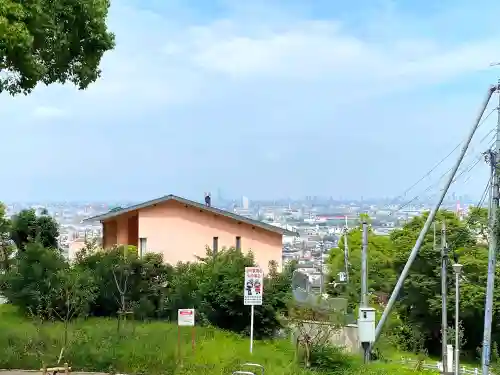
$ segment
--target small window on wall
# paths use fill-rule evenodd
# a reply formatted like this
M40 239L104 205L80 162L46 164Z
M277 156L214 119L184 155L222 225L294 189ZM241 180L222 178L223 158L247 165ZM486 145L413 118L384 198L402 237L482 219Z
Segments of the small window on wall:
M236 238L236 245L235 243L236 250L241 251L241 238L242 237L238 236Z
M218 251L218 237L213 237L213 247L212 245L213 254L216 255Z
M140 238L139 241L139 256L141 257L146 253L147 249L147 238Z

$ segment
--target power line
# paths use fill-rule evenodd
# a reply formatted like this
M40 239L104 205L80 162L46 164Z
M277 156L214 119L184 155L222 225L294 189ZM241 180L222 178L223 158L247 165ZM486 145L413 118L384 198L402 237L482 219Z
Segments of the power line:
M484 156L484 152L481 152L479 156L480 157L476 157L476 160L469 165L469 167L467 167L460 172L459 172L458 176L456 176L452 182L452 183L457 181L461 176L472 171L477 164L478 166L478 164ZM489 146L488 150L490 150L495 146L496 138L496 129L493 129L481 139L480 143L482 143L487 137L489 135L494 131L495 131L491 140L490 141L491 145Z
M450 157L463 143L462 141L456 145L452 151L443 158L426 173L418 180L397 197L396 197L394 201L397 201L398 199L403 197L416 186L435 171L438 167ZM489 118L491 114L497 110L497 108L493 108L487 115L487 116L482 119L478 126L478 128ZM480 142L485 141L483 140L496 129L492 129Z
M496 133L497 129L493 128L484 136L483 137L480 142L483 142L488 136L489 135L493 133L494 132L495 132L494 135L496 138Z
M483 205L491 185L492 181L491 177L490 177L487 183L483 193L476 207L482 207L482 204ZM450 249L453 248L456 243L460 240L465 233L465 231L461 231L457 236L451 245L447 246L449 250ZM472 218L473 217L469 215L465 223L465 227L466 227L471 224Z
M402 205L401 205L394 211L398 211L420 198L420 196L424 194L430 190L438 185L444 177L445 177L451 172L452 168L450 168L442 174L437 181L433 183L424 190ZM472 163L465 167L461 169L452 181L452 183L456 182L460 177L466 173L470 172L479 162L482 158L484 152L481 152ZM492 129L480 140L479 144L483 143L486 138L497 129ZM496 137L496 131L489 143L494 143L488 147L490 149L494 146Z
M452 168L450 168L440 176L438 180L429 186L423 191L418 194L411 199L406 202L398 207L394 212L396 212L408 206L412 203L419 199L422 195L426 193L440 184L441 180L445 177L451 172ZM470 172L478 165L482 158L482 153L476 157L476 159L470 164L461 170L458 174L451 182L454 183L462 176L466 173ZM483 139L482 141L484 141L484 137Z
M469 166L465 168L453 179L452 183L456 182L458 179L466 173L467 173L471 172L474 167L478 165L482 158L482 155L480 155L480 156L476 158L476 160L472 162Z
M445 189L439 194L439 197L427 216L424 224L408 256L408 259L400 274L398 279L384 310L380 318L375 331L375 337L371 346L373 346L379 337L392 309L393 309L399 294L404 285L405 280L409 273L413 263L417 257L419 251L423 244L427 233L442 203L454 177L461 164L481 120L494 92L500 88L500 85L490 85L482 102L469 132L453 168L448 177L444 185Z

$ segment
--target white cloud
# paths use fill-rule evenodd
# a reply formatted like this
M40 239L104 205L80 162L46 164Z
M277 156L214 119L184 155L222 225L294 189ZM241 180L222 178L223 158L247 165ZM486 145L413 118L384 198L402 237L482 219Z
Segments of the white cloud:
M51 106L38 106L34 109L33 113L33 117L34 117L38 119L55 119L63 117L67 115L67 113L63 110L59 108Z
M486 69L491 58L491 52L500 41L499 36L475 42L449 46L440 44L438 40L424 40L406 39L387 40L382 43L370 42L354 36L342 28L338 22L315 21L291 23L287 29L260 31L258 25L253 33L239 33L236 23L226 22L221 24L215 23L208 26L190 28L180 43L185 46L183 59L208 72L216 72L234 79L260 80L295 80L299 81L322 80L333 81L339 85L360 84L370 84L372 90L380 89L386 91L388 82L398 87L403 84L409 87L443 81L455 76Z
M324 87L332 97L342 95L355 100L368 94L376 95L398 90L445 82L455 77L487 69L500 40L500 35L492 35L485 39L453 44L441 42L438 35L435 39L418 39L397 35L381 41L361 37L341 25L340 20L322 21L293 19L284 26L283 22L261 24L258 19L243 20L233 19L216 20L207 24L178 23L172 26L172 19L148 12L134 12L129 8L121 8L117 6L114 17L127 15L126 27L118 27L118 45L116 51L109 53L103 63L103 79L88 91L90 97L112 96L116 104L140 109L143 103L146 107L188 104L192 101L206 98L207 90L213 95L222 90L234 93L244 90L245 85L265 87L278 87L284 83L291 84L298 88L304 84L324 82Z
M220 93L233 96L238 92L245 92L245 87L264 89L289 85L299 90L301 85L318 84L333 97L346 97L351 101L370 95L377 95L397 90L444 82L454 77L487 69L500 40L500 35L491 35L487 38L453 44L440 41L438 36L418 39L409 36L393 34L381 40L366 36L356 30L349 29L339 20L309 20L289 16L286 22L278 16L275 23L267 17L264 24L258 18L230 18L194 23L187 20L136 9L119 2L113 2L110 25L117 35L116 51L108 52L102 63L103 77L84 92L78 92L72 87L65 88L62 95L59 88L38 88L37 93L57 92L65 97L64 110L93 108L96 113L116 114L117 109L139 112L153 108L187 105L193 101L204 100ZM38 109L36 114L52 116L57 112ZM417 33L422 24L413 20ZM407 24L405 30L411 29L411 25Z

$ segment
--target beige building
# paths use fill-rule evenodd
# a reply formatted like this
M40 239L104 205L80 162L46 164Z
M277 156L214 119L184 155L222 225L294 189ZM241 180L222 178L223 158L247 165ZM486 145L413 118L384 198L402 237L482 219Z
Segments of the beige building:
M165 262L172 264L179 262L196 261L196 256L204 256L206 246L218 251L224 247L233 247L246 251L251 250L255 257L256 262L266 273L270 261L276 261L280 270L282 266L282 247L283 235L296 235L296 233L219 209L173 195L170 195L126 208L117 210L113 210L105 214L90 218L85 221L101 221L103 228L103 247L108 248L114 245L133 245L137 247L141 255L151 252L162 254Z

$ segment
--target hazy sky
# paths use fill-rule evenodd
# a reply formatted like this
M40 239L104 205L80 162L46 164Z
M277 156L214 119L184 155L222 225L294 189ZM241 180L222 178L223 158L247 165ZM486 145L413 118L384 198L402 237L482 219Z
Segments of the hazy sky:
M490 62L500 61L499 1L441 0L437 1L317 0L233 0L112 0L109 24L117 39L116 49L104 56L102 78L84 93L71 86L38 87L32 95L13 98L3 95L0 99L1 177L0 200L148 199L171 193L201 200L205 191L220 189L227 195L255 198L313 195L344 197L392 196L400 194L464 139L489 84L495 83L500 68L489 68ZM469 177L463 176L452 191L480 196L489 170L482 160ZM480 144L480 140L496 124L494 115L481 127L465 166L487 148L490 137ZM452 163L450 158L443 167L411 192L408 197L419 193L438 178Z

